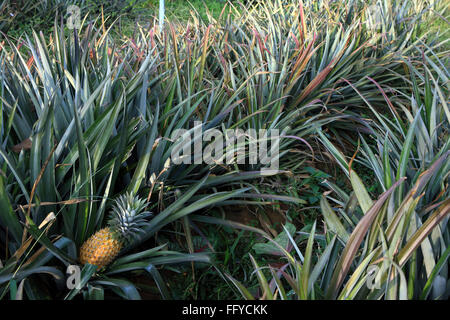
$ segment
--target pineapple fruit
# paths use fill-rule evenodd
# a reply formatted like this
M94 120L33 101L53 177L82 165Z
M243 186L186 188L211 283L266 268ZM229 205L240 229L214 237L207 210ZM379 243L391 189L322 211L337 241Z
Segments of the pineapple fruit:
M143 211L147 204L144 200L139 199L131 194L126 194L121 196L116 200L109 218L108 226L98 231L87 240L83 244L80 249L80 261L83 265L87 263L95 265L100 269L111 263L125 246L130 245L137 237L139 233L143 231L142 227L149 222L145 219L151 215L149 211Z

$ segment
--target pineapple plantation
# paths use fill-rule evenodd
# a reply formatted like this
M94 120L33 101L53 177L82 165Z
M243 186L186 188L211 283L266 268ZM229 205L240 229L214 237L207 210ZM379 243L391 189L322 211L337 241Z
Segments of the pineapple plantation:
M450 215L449 5L445 0L326 0L174 1L33 1L0 1L0 300L107 300L112 299L243 300L447 300L450 294L449 267ZM260 133L277 132L269 137Z

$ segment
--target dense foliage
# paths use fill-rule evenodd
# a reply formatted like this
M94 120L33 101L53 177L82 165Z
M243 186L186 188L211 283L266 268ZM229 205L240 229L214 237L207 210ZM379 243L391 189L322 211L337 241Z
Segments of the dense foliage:
M0 299L105 299L114 294L126 299L139 299L156 290L163 299L187 297L176 285L177 273L189 273L188 288L199 291L199 284L212 280L221 291L189 293L193 298L336 299L445 299L449 294L449 175L450 169L448 40L429 25L448 16L444 1L385 0L381 1L276 1L226 2L219 13L202 15L194 10L186 20L168 19L161 30L156 13L131 26L132 36L119 34L123 27L112 21L121 13L143 7L138 2L104 1L109 4L82 2L87 14L79 29L69 30L57 12L62 1L38 1L10 19L0 10L4 34L0 55ZM194 134L199 123L205 128L252 130L280 129L279 172L262 173L263 164L173 163L172 151L180 147L180 142L171 138L178 128ZM144 200L151 217L113 263L103 268L79 263L80 247L93 234L106 225L114 200L126 193ZM40 12L46 24L51 21L52 31L39 32L38 24L21 34L7 31L31 15L38 18ZM81 266L81 287L66 288L66 271L75 266ZM268 224L267 213L274 212L282 219L279 225ZM15 6L21 1L4 1L1 10ZM244 218L250 215L257 223L253 224Z

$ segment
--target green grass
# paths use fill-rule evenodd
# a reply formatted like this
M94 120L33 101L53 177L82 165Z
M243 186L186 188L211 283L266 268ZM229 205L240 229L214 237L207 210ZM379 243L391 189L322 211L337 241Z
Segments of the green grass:
M143 61L138 59L134 49L136 43L140 50L148 50L147 43L149 38L140 39L139 32L136 32L136 24L145 27L154 23L153 18L158 16L158 0L141 1L132 11L120 15L110 42L102 43L95 37L81 43L100 44L92 45L92 54L95 59L86 54L86 62L80 67L82 79L87 83L78 89L78 95L84 99L95 95L92 92L99 88L103 91L97 96L102 98L92 98L93 103L89 112L81 118L82 126L76 129L80 131L80 137L86 136L88 142L85 147L79 150L86 150L98 160L98 163L93 163L93 171L97 174L89 188L95 189L95 196L106 199L122 192L125 185L135 185L135 189L141 188L141 195L146 196L149 193L147 181L150 181L149 173L153 172L153 166L158 169L165 167L165 162L158 156L159 149L147 160L142 155L152 148L153 143L148 142L153 135L153 124L156 131L154 138L165 135L168 121L171 122L170 128L182 121L175 114L185 98L189 98L189 108L198 101L199 116L205 113L205 104L195 96L198 92L207 91L209 97L211 87L217 87L219 94L211 98L213 112L219 113L222 106L228 106L227 94L234 90L236 96L231 99L250 101L239 106L235 113L230 114L229 125L238 122L242 124L242 128L251 127L251 121L241 122L247 118L258 123L262 127L268 123L275 125L279 124L269 116L266 118L259 111L276 110L273 117L277 116L281 111L271 107L278 105L284 95L302 96L309 84L315 84L306 96L305 102L293 102L285 105L283 101L283 116L281 117L287 127L293 124L296 130L294 134L303 135L311 143L314 138L314 130L303 133L313 125L317 127L323 126L317 117L304 125L303 120L309 118L316 113L323 112L326 116L332 115L336 110L345 115L347 109L351 109L351 114L363 122L369 119L375 120L372 112L362 102L353 89L340 85L340 79L349 79L383 117L396 125L396 118L389 112L386 102L378 89L367 78L369 75L379 81L396 108L401 96L394 97L394 93L405 92L405 96L412 96L409 88L409 73L393 65L394 71L401 73L402 81L395 82L378 74L389 74L389 70L370 73L359 69L359 61L367 60L367 65L370 65L369 55L360 54L361 50L356 50L333 69L332 76L322 73L323 69L318 67L323 63L324 66L332 61L341 59L341 56L332 54L329 47L336 45L345 48L353 38L346 38L340 33L340 28L325 32L328 27L326 17L316 29L309 25L311 19L316 19L313 13L305 11L309 37L317 32L319 37L315 45L318 49L312 56L311 60L305 60L305 69L300 68L301 64L294 68L291 64L296 59L290 49L279 53L274 49L279 43L284 43L286 31L290 31L290 19L298 21L299 16L293 18L287 13L286 16L278 17L279 11L273 15L274 20L270 22L278 26L276 30L265 24L267 19L263 19L257 28L265 31L267 51L272 51L267 56L261 46L253 46L250 37L252 29L247 25L243 27L243 32L228 30L235 37L228 39L230 45L240 54L237 60L232 58L232 55L225 55L231 76L216 76L221 75L219 68L219 55L225 47L217 43L218 37L213 38L213 50L208 51L209 56L203 61L203 64L197 62L202 61L202 49L206 47L201 37L207 28L204 25L198 26L199 37L194 39L194 53L190 56L185 53L184 31L176 31L171 49L180 51L183 63L176 64L177 68L168 63L163 63L166 60L154 58L159 73L150 73L151 81L156 81L148 84L147 75L140 71L137 74L136 80L130 81L130 75L134 74ZM301 147L298 147L302 153L286 155L283 164L290 174L226 184L219 190L206 186L201 192L196 192L185 205L183 201L179 210L197 202L200 216L211 219L229 218L230 212L235 213L235 218L247 226L259 227L269 234L273 228L280 233L282 219L271 225L263 225L257 218L265 219L269 213L278 213L295 227L298 232L309 233L317 220L317 233L320 241L314 243L314 249L311 260L314 265L317 259L317 254L324 253L315 247L326 248L322 219L323 194L330 189L323 182L325 179L334 183L348 195L354 190L357 195L359 191L359 199L365 200L366 194L353 178L353 184L338 167L339 155L329 153L328 157L309 157L309 150L306 149L302 142ZM167 250L174 252L203 254L212 252L213 264L206 264L202 259L194 267L190 263L161 266L161 274L167 277L168 285L177 299L235 299L240 297L235 287L225 281L224 273L242 282L254 296L258 294L258 281L249 253L257 260L260 267L276 263L278 266L283 262L279 257L268 256L255 250L255 244L265 244L267 241L256 233L211 223L199 222L186 216L170 222L169 225L158 233L153 240L138 248L144 250L156 245L168 244ZM71 87L60 92L61 85L65 83L68 87L71 79L75 77L75 72L66 67L67 65L76 65L78 58L75 55L67 55L67 63L58 58L63 54L55 55L51 49L49 62L41 61L47 55L43 54L43 49L38 48L38 52L34 54L34 64L30 71L31 79L36 79L36 86L23 86L31 80L26 67L9 59L5 74L17 77L12 80L6 77L2 79L3 87L13 91L8 99L3 99L10 104L3 106L7 111L17 107L16 119L11 116L12 112L4 112L0 109L0 116L6 116L2 123L13 123L9 130L12 134L4 134L5 143L7 151L30 135L23 125L28 126L30 129L38 124L39 131L33 132L33 142L36 150L42 150L42 153L25 151L20 156L12 152L9 153L18 172L25 177L24 182L27 187L36 179L43 163L50 152L49 147L54 138L58 139L62 133L55 134L51 127L44 124L51 123L65 129L67 126L61 119L65 119L66 114L71 115L72 109L77 108L71 95L74 90ZM51 162L38 187L34 201L58 201L85 195L80 192L84 192L85 184L77 180L85 180L83 174L88 176L90 170L86 164L90 162L90 156L82 153L79 156L84 162L80 160L77 167L74 160L59 157L55 163ZM198 15L207 24L214 23L209 18L209 12L214 19L218 18L226 2L222 0L193 0L189 2L180 0L166 1L166 19L182 23L192 22L191 12ZM251 211L251 219L239 210L233 212L236 201L232 205L222 203L227 200L218 201L219 208L213 208L207 203L207 195L215 196L217 192L230 192L239 188L250 187L254 194L263 194L269 196L267 202L272 202L265 205L255 203L239 205ZM184 180L178 181L173 169L166 184L156 188L152 195L152 208L157 215L168 214L167 208L178 197L179 186L184 191L193 189L184 185L199 178L186 173ZM327 133L329 139L337 147L345 146L342 151L348 161L356 150L356 138L359 138L359 132L356 132L352 122L345 118L342 123L347 123L347 126L337 126L334 121L323 125L332 127ZM1 163L0 187L7 192L0 192L0 205L3 205L4 213L10 210L10 203L15 207L25 201L15 178L4 162ZM357 154L357 161L353 162L352 169L358 174L366 192L374 202L382 192L383 183L377 180L376 170L361 161L362 146ZM396 151L396 140L385 145L390 152L391 166L396 166L402 162L411 181L415 172L426 167L415 168L414 165L419 164L411 160L421 155L414 147L428 144L417 135L417 140L412 143L412 157L401 157L401 161L396 158L400 158L401 145ZM37 117L34 113L29 112L33 106L31 102L36 103L35 109L39 109L38 99L30 96L35 94L40 101L48 101L41 88L47 86L49 92L58 92L57 95L64 103L58 103L58 108L54 108L58 117L54 117L52 113L47 117L50 120L44 121L44 116ZM290 109L303 108L307 100L319 99L326 100L323 92L331 92L331 88L342 93L338 98L330 95L329 110L319 110L313 108L302 113L297 122L287 122L290 119ZM437 41L442 42L448 39L448 20L442 18L429 19L422 24L419 34L429 31L430 37L425 41L436 36ZM32 28L42 31L44 38L49 42L50 32L45 26L45 21L30 20L30 23L12 31L7 34L16 38L24 33L31 34ZM271 74L279 74L279 69L274 68L285 61L287 66L286 73L294 73L293 70L299 70L300 83L283 93L278 90L280 87L282 92L291 83L282 79L275 81L277 78ZM442 81L438 77L436 88L431 85L428 94L423 80L417 80L419 84L414 96L419 92L422 99L430 105L434 101L440 101L441 96L436 93ZM101 139L94 138L94 134L104 119L99 112L107 112L112 105L111 114L117 109L118 117ZM69 178L55 177L61 180L51 188L60 192L56 200L49 197L56 197L51 191L46 189L56 179L48 174L53 172L52 169L65 170L60 164L71 165L66 162L70 160L74 162L73 174L69 171L65 173ZM426 132L430 137L437 127L441 131L445 124L435 111L436 120L426 117L420 123L422 130L416 132ZM122 69L117 69L118 60L114 54L106 54L116 42L129 48L123 51L114 48L118 58L127 50L132 53ZM398 134L397 140L402 142L407 133L400 130L401 128L391 128L388 130L381 126L378 134L379 145L385 142L385 133ZM347 210L347 199L339 199L336 194L326 193L329 198L337 198L337 201L330 201L333 210L343 212ZM442 181L436 178L426 193L423 202L437 199L438 189ZM71 228L72 224L70 220L65 223L64 235L69 238L63 239L67 243L77 234L79 229L84 231L84 224L80 223L80 228ZM57 215L65 219L75 219L75 209L63 206ZM67 41L71 35L67 28L67 38L61 38L59 48L67 47L64 52L76 52L74 48L79 49ZM419 56L410 51L401 55L411 60L419 75L423 70L417 62ZM270 201L278 196L289 196L300 200L299 203L283 203L277 200ZM304 254L307 236L303 235L294 239ZM443 55L449 49L449 41L436 49L439 56ZM78 150L85 143L85 138L79 139L79 144L70 141L69 147ZM102 167L111 166L111 188ZM104 76L112 68L117 75L101 84ZM23 55L23 61L27 62L29 57L28 49L24 45L19 52ZM153 294L157 292L153 284L146 284L140 287ZM368 148L376 148L376 136L367 138ZM154 118L156 107L161 102L163 106L159 120ZM353 209L348 206L350 213L355 213L353 218L362 216L363 209ZM149 255L149 260L136 262L143 266L160 258ZM381 62L391 67L390 51ZM0 257L3 262L7 260L3 254L6 250L0 241ZM45 75L56 84L52 87L38 75ZM342 223L347 223L346 230L352 230L354 221L350 219ZM136 112L139 107L149 111L144 112L143 121ZM295 34L292 41L296 40L300 48L299 42L305 34ZM43 211L34 211L32 213L40 216L36 220L37 223L43 218ZM20 239L22 234L22 224L18 224L17 238ZM442 96L448 96L445 85L441 85ZM396 193L399 203L406 191ZM448 230L444 230L443 244L448 240ZM377 163L383 156L373 156L372 163ZM436 143L436 151L449 147ZM226 29L228 26L215 25L216 30ZM31 230L33 237L38 237L37 228ZM98 18L98 10L92 12L92 18ZM335 167L323 168L323 161ZM353 141L350 141L348 132L354 132ZM391 39L392 43L402 42L402 39ZM189 120L197 120L197 114L194 113ZM201 66L201 80L196 81ZM91 229L98 227L88 220ZM256 78L251 76L255 71L260 71ZM422 212L419 217L425 217L429 211ZM406 99L407 108L414 104ZM81 243L85 234L79 236L78 242ZM339 16L333 24L341 24ZM318 83L319 73L325 77ZM96 214L107 207L92 211ZM157 76L167 74L169 76L158 79ZM123 101L120 88L128 89L123 92ZM139 134L131 134L137 127ZM139 269L139 276L147 273ZM114 155L103 150L114 150ZM299 274L302 277L308 276L307 272ZM156 44L162 48L165 44L162 42ZM253 107L257 109L250 111L244 109ZM132 174L140 169L142 174ZM108 19L108 26L115 18ZM133 47L127 37L133 39ZM441 254L432 258L437 261ZM12 48L3 51L12 53ZM344 68L347 64L355 68ZM349 143L340 144L341 139ZM82 190L72 194L71 190ZM447 18L446 12L440 14ZM242 85L247 91L239 89ZM0 232L5 229L1 224ZM147 29L141 29L143 35ZM246 83L248 77L252 82ZM381 47L384 45L381 42L378 44ZM14 106L16 100L21 100ZM423 276L418 272L418 278ZM357 28L353 33L358 34ZM364 50L371 50L368 46ZM43 237L49 243L51 242L45 237ZM300 297L306 293L302 291ZM50 236L59 235L59 232ZM419 209L425 205L420 204ZM62 109L65 114L60 114ZM175 94L175 102L172 101ZM438 108L442 108L438 102Z
M192 19L192 15L197 16L197 12L200 18L207 23L209 14L215 19L218 19L223 8L227 2L223 0L194 0L190 1L178 0L165 1L165 18L171 21L180 21L181 23L185 23ZM135 33L137 24L139 24L143 26L152 25L154 18L157 18L159 13L159 0L147 0L145 1L141 1L135 6L131 12L119 16L117 23L114 29L117 33L116 37L119 39L123 36L130 37Z
M223 8L227 1L221 0L208 0L204 1L200 0L193 0L189 1L181 0L170 0L166 2L166 15L169 19L171 18L175 18L186 21L191 18L191 11L196 10L200 15L203 19L207 20L208 11L214 18L218 18ZM159 4L159 0L148 0L145 4L149 7L158 8Z
M430 38L435 37L437 42L442 43L439 49L441 51L446 51L450 50L450 41L448 41L450 34L450 7L447 6L443 11L442 14L438 13L435 13L433 19L430 19L427 24L422 24L421 29L421 34L424 34L428 32Z
M204 235L215 250L214 266L205 266L201 268L197 267L193 270L189 265L185 265L181 273L172 273L169 281L169 285L178 299L188 299L203 300L207 299L220 300L225 300L234 299L238 296L235 289L224 281L220 273L226 273L240 279L246 279L246 285L251 288L257 286L257 282L255 277L249 277L253 270L251 264L248 254L252 249L253 244L257 241L255 235L249 232L241 231L226 227L222 227L203 225L201 229ZM198 244L198 250L204 250L209 251L204 239L200 235L193 238Z

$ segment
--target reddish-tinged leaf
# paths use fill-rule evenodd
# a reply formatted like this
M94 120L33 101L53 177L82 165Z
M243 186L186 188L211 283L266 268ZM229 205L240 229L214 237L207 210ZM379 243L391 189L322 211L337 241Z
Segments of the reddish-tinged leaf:
M355 257L355 255L368 231L384 204L391 194L406 178L404 177L399 180L389 189L383 193L359 222L352 233L344 249L340 259L337 265L329 286L327 293L327 299L335 299L339 288L342 284Z
M300 103L303 100L313 91L321 84L332 70L334 66L336 59L333 59L328 66L317 75L308 85L303 91L299 98L296 100L296 104Z
M422 242L442 220L446 216L450 213L450 199L447 199L426 221L414 234L408 241L407 243L399 253L398 256L399 265L402 266L404 265L411 255L418 247Z

